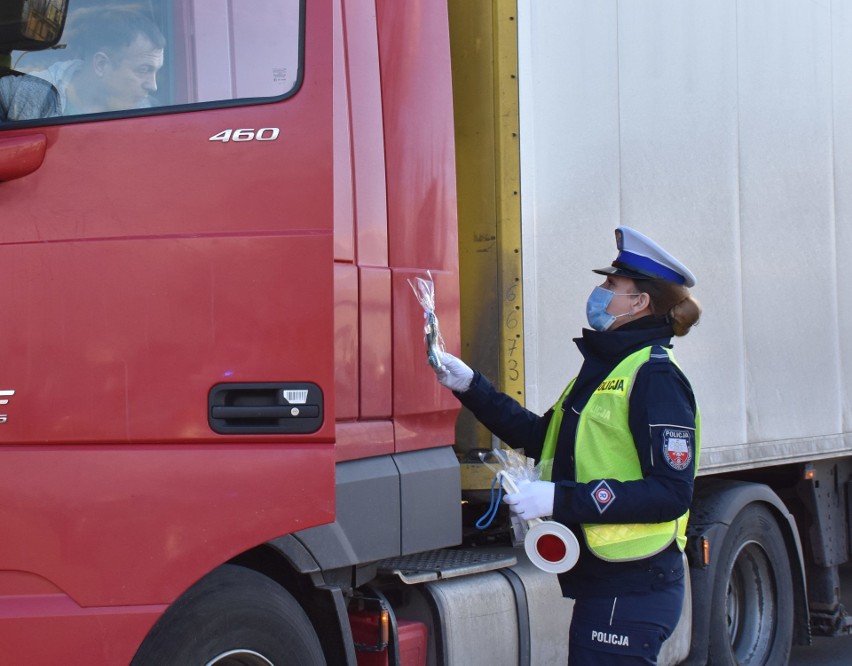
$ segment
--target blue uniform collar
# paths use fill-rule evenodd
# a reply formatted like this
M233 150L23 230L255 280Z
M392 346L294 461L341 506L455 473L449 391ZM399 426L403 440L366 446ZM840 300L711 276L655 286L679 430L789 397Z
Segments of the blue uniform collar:
M612 331L599 332L586 328L582 329L582 337L573 339L584 358L595 357L601 360L618 360L639 349L653 345L660 345L666 347L671 347L671 339L674 334L672 327L667 321L665 317L650 315L628 323Z

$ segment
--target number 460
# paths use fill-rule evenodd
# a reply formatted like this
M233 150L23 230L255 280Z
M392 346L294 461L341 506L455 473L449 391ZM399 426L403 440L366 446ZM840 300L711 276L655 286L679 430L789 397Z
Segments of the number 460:
M226 129L210 137L209 141L219 141L223 142L236 141L272 141L277 139L279 135L279 128L262 128L257 130L251 129Z

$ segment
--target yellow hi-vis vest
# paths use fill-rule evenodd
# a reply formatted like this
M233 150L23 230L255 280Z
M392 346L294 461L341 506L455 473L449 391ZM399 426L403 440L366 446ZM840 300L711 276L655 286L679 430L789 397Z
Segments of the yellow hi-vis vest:
M619 363L593 393L580 415L575 442L576 482L587 483L595 479L614 479L622 482L642 479L643 475L628 421L630 391L638 370L649 360L652 347L647 347L632 354ZM599 558L609 561L627 561L647 558L663 550L675 541L682 552L686 543L688 511L675 520L661 523L604 524L583 524L582 528L589 550ZM571 381L554 407L552 416L546 435L541 458L542 479L549 480L557 439L563 416L562 405L577 378ZM698 468L700 445L700 414L696 413L694 471ZM671 350L665 349L671 361L675 362Z

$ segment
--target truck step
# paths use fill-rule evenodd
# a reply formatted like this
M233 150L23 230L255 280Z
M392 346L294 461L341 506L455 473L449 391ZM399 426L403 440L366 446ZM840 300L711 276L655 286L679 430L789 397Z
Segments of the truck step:
M406 584L415 584L485 572L513 566L518 562L514 555L481 550L447 550L443 549L382 560L378 564L378 573L385 576L396 577Z

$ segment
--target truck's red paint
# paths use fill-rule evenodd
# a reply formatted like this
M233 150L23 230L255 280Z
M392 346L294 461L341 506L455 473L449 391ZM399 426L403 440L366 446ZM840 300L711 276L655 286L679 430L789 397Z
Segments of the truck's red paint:
M0 411L7 417L0 434L0 662L127 664L149 628L170 602L219 564L270 539L333 520L335 456L332 93L332 4L310 1L306 6L305 77L299 93L281 102L8 130L0 133L0 160L16 160L14 146L45 136L44 160L28 175L0 183L0 258L6 287L0 290L2 367L0 389L14 391ZM219 435L207 425L207 395L218 382L314 381L324 391L325 422L311 435ZM207 140L226 128L281 128L278 140L224 143Z

